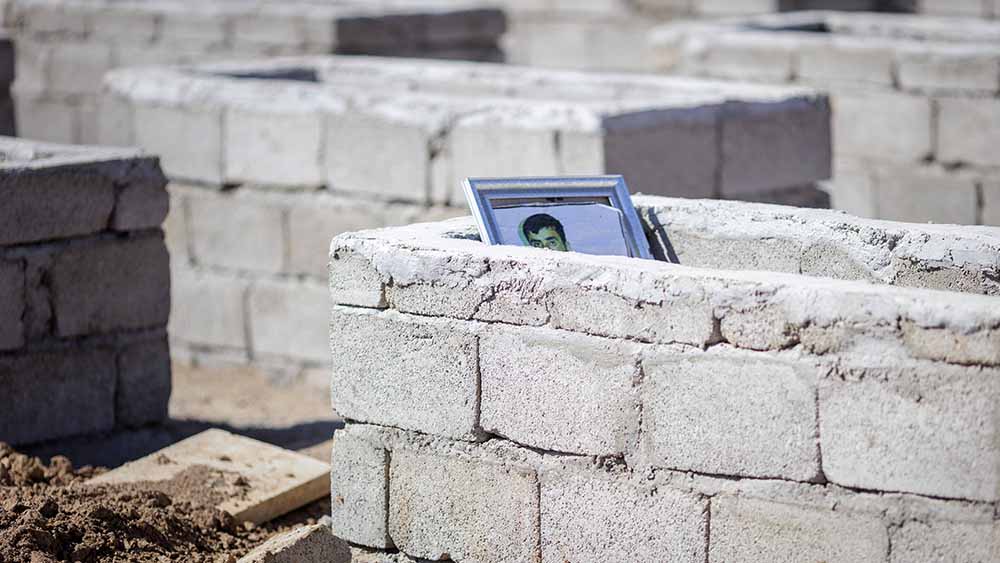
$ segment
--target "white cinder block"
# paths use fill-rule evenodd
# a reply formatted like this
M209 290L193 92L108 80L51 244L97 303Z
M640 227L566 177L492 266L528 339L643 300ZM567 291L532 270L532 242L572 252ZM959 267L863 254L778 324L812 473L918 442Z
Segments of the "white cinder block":
M99 96L95 117L97 129L95 143L110 146L131 146L135 145L133 107L127 99L110 94Z
M582 474L568 475L553 473L543 476L541 488L541 531L542 561L661 561L666 558L677 563L703 563L706 559L706 536L708 529L706 502L691 494L665 487L654 487L624 480Z
M900 94L845 92L832 97L833 117L834 150L839 158L844 156L895 162L919 162L933 154L931 101L927 98Z
M972 92L984 94L996 93L1000 86L1000 53L995 50L961 46L947 47L936 44L933 48L921 47L900 50L897 56L900 85L902 89L934 93L953 93Z
M333 533L338 537L356 544L385 549L393 547L388 531L388 519L389 455L382 445L365 438L362 425L351 425L335 432L332 450L331 473L331 512Z
M719 495L710 500L711 522L710 561L741 561L751 563L796 563L804 561L821 561L831 563L881 563L886 560L889 544L885 525L875 517L849 514L752 499Z
M35 140L71 144L76 142L78 137L79 123L77 108L69 103L35 99L25 95L15 95L15 111L18 137Z
M49 66L49 91L54 94L63 95L95 94L100 91L102 80L105 73L112 68L111 49L109 45L98 43L61 43L53 46Z
M795 67L794 56L796 45L783 41L773 34L741 32L741 33L718 34L710 40L706 38L693 38L685 47L685 68L700 75L741 80L756 80L772 82L786 82L792 79Z
M206 190L200 194L193 192L188 200L189 220L188 232L195 263L216 267L248 271L277 273L283 271L286 245L283 223L283 209L267 198L232 193L218 194Z
M916 521L909 521L892 533L892 553L889 563L907 563L911 562L942 563L958 558L962 561L981 563L1000 561L1000 522L981 522L973 523L940 521L931 523Z
M1000 227L1000 178L992 178L984 180L981 184L982 201L981 220L982 225L987 225Z
M240 108L230 108L225 115L224 164L224 179L226 183L289 187L316 187L324 183L320 163L322 148L322 119L319 114L305 113L269 113Z
M664 353L643 363L645 376L642 445L650 464L678 470L737 476L808 481L819 475L819 448L815 405L818 368L805 363L789 363L738 353L688 354Z
M893 71L894 54L891 44L874 38L835 37L828 40L802 41L798 53L798 78L803 81L822 83L835 82L858 83L888 87L893 85Z
M480 343L481 403L481 425L486 432L504 436L518 443L537 448L588 455L622 455L638 430L638 410L633 382L639 375L637 350L615 341L547 329L500 329L483 336Z
M458 561L538 561L539 532L537 526L539 514L537 477L532 470L490 461L465 460L436 455L394 450L391 455L389 510L390 535L400 550L411 556L436 560L447 559Z
M36 41L26 38L18 38L17 46L15 53L15 80L13 88L20 96L29 97L38 97L47 92L50 84L52 52L54 48L51 43Z
M328 345L329 299L325 284L299 282L257 281L250 290L248 304L250 339L255 356L267 355L306 361L327 362L330 352Z
M168 329L171 338L187 343L210 346L244 349L247 345L245 336L244 303L247 282L239 278L206 273L199 273L183 267L177 267L176 262L172 267L171 285L172 305Z
M998 432L995 408L1000 396L1000 374L995 370L935 364L904 365L886 372L869 373L860 381L832 381L821 383L819 408L820 430L824 472L830 481L839 485L875 490L908 492L930 496L995 502L1000 494L1000 446L996 439Z
M219 185L223 184L222 125L222 112L220 108L155 106L136 103L134 111L135 142L150 153L159 155L164 171L170 178L196 181Z
M941 161L949 163L964 163L982 166L1000 167L1000 100L992 98L943 98L937 101L939 105L938 120L938 156Z
M901 166L883 166L876 170L876 203L879 217L892 220L915 222L932 222L950 224L975 224L977 220L977 188L974 178L960 172L949 172L931 168L927 169Z
M460 439L473 439L478 436L477 338L458 323L387 313L335 308L330 325L330 336L333 364L332 405L343 418Z

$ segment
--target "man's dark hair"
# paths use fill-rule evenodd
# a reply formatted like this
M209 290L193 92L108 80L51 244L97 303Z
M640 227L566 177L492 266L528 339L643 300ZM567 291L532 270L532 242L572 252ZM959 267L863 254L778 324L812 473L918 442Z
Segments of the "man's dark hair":
M566 238L562 224L556 219L550 215L546 214L536 214L527 218L522 225L522 231L526 239L529 233L537 234L541 230L546 227L553 228L559 235L561 239L565 242Z

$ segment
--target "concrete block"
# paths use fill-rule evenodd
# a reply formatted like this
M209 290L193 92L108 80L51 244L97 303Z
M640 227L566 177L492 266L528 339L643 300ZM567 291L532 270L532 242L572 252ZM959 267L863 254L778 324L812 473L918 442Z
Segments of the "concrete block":
M941 521L931 522L908 521L892 533L892 551L889 563L945 563L953 561L960 561L972 563L988 563L1000 560L1000 523L972 523Z
M25 5L15 4L10 5L10 23L18 23L20 28L33 35L46 36L75 37L84 37L88 32L92 23L92 13L83 6L70 6L55 2L33 2Z
M135 142L151 154L159 155L164 170L171 179L199 181L217 185L224 183L223 158L222 111L218 108L174 107L137 104L134 108Z
M137 338L128 336L118 351L117 363L118 373L115 398L116 426L137 427L164 421L168 418L168 404L172 389L171 374L170 352L165 331L148 336Z
M101 96L98 100L96 142L101 145L114 146L135 146L133 106L126 100L109 94Z
M336 305L346 305L381 309L387 307L386 294L386 280L365 257L353 253L334 250L330 257L330 272L329 279L332 302Z
M170 281L169 258L161 233L153 235L121 240L105 240L88 244L70 246L54 256L50 274L56 334L61 337L79 336L120 330L158 327L166 325L170 308Z
M452 177L460 180L471 177L522 176L546 176L559 174L559 161L555 148L555 130L545 128L520 128L504 127L499 118L486 115L471 115L459 120L452 130L449 142L454 167Z
M459 561L539 561L539 531L537 525L539 516L538 479L533 470L483 460L477 461L397 450L392 452L390 469L389 518L390 535L400 550L411 556L437 560L448 559Z
M878 218L875 172L862 164L853 165L844 163L835 163L833 180L825 184L831 195L831 207L859 217Z
M383 203L326 197L311 194L307 197L298 197L290 203L288 214L289 252L288 272L326 280L329 276L329 250L332 238L342 233L384 226L390 219L403 218L402 208Z
M995 150L1000 144L1000 100L989 98L943 98L938 101L938 151L939 161L950 163L963 163L984 166L1000 166L1000 151Z
M900 87L905 90L934 93L952 93L973 92L985 94L995 93L1000 87L1000 55L991 50L960 46L948 48L939 45L932 48L915 48L898 50L897 61Z
M265 12L239 16L235 18L233 24L234 29L233 37L236 44L248 43L253 44L287 46L291 47L304 45L307 38L304 32L304 18L292 12L284 12L271 9Z
M832 97L834 148L837 156L910 163L920 162L933 154L931 101L927 98L900 94L845 92Z
M982 0L918 0L917 5L917 9L918 13L933 15L962 16L980 17L988 14L985 8L988 4Z
M110 225L114 230L123 231L157 228L163 223L169 210L170 199L166 190L167 180L161 171L157 158L145 158L134 163L131 174L125 179L125 183L117 190L115 206Z
M25 297L25 273L23 265L19 262L7 261L0 261L0 350L7 350L19 348L24 344L25 336L25 328L22 318L25 313L26 306Z
M931 222L969 225L977 223L977 188L974 178L959 171L949 172L943 170L885 166L876 170L876 201L879 216L886 219L911 222Z
M809 561L821 561L831 563L880 563L886 560L889 549L888 537L885 525L876 518L858 514L850 514L753 499L720 495L711 499L711 540L709 546L709 561L736 561L782 563Z
M184 268L175 268L172 273L172 307L168 331L171 337L186 343L241 349L248 348L245 332L244 302L248 283L240 278L194 271Z
M332 450L331 484L332 527L334 534L352 543L383 549L394 547L388 531L389 455L382 445L365 439L357 430L357 424L335 432Z
M478 423L477 338L459 323L406 316L395 313L376 313L335 307L330 325L333 362L332 403L335 410L346 419L395 427L463 440L474 439L479 435Z
M685 48L686 65L699 74L722 78L757 81L776 82L789 82L794 75L795 64L794 55L797 45L777 39L774 34L741 32L739 33L717 34L709 41L698 38L691 41Z
M301 360L324 362L329 359L328 329L329 315L328 308L329 298L325 285L302 282L270 282L261 280L251 287L248 300L248 308L250 335L254 355L266 354Z
M633 385L640 375L637 349L615 341L547 329L499 329L482 336L480 342L479 366L481 381L481 425L483 430L531 447L577 454L601 456L622 455L638 431L638 408L636 392Z
M682 299L671 299L665 295L658 304L651 295L649 301L639 301L595 288L572 287L550 292L548 299L549 322L553 327L607 337L634 339L645 342L667 343L684 343L702 347L714 338L714 317L711 305L701 302L689 302Z
M283 223L283 209L273 200L250 193L230 193L217 194L206 191L200 194L190 193L188 199L188 235L196 263L237 270L278 273L284 270L286 246Z
M718 148L720 141L719 113L716 107L659 111L652 115L644 115L645 127L629 126L625 123L628 119L604 118L603 168L596 173L624 174L631 190L635 192L682 197L708 198L716 195L718 173L722 165ZM568 147L564 141L562 146L564 154ZM663 173L669 169L669 178ZM595 173L584 169L583 173Z
M328 117L325 151L325 179L330 188L339 192L365 194L380 198L424 203L429 201L428 185L431 133L430 126L412 118L400 118L388 120L384 116L365 114L353 111ZM358 166L359 159L372 154L379 154L393 166Z
M1000 494L1000 447L996 442L997 422L993 415L1000 391L1000 379L996 370L931 363L900 366L891 370L871 370L859 381L828 381L820 385L819 414L824 473L831 482L841 485L875 490L908 492L930 496L995 502Z
M159 32L158 15L152 10L144 10L135 6L117 5L111 9L103 10L98 16L93 18L91 28L91 37L101 40L105 42L147 44L153 42Z
M271 114L240 108L227 110L224 146L224 183L239 184L245 183L271 186L316 188L324 182L319 160L322 150L322 118L317 114Z
M184 195L186 190L197 190L201 188L182 187L172 183L168 188L169 209L162 225L166 245L171 258L171 265L172 271L182 267L186 268L191 266L191 262L187 232L187 207Z
M830 107L825 97L792 99L777 103L752 103L728 104L723 114L721 141L721 194L725 197L738 197L748 193L807 184L830 177L832 172L831 123Z
M37 98L47 93L50 81L50 72L53 47L51 43L36 41L23 36L18 41L18 47L15 59L15 89L20 96Z
M352 563L351 547L342 539L335 536L326 525L320 523L299 527L272 537L240 559L237 563L294 563L313 562L336 563Z
M112 430L115 422L115 356L113 350L69 348L58 351L33 353L0 357L0 385L4 390L5 408L0 409L0 440L16 445ZM39 416L44 412L50 416Z
M180 4L162 15L159 42L171 44L186 44L192 46L201 46L207 51L230 44L234 27L231 15L224 10L214 10L209 6L193 9L189 6Z
M542 479L540 496L542 561L598 562L603 561L660 561L668 559L680 563L701 563L706 561L706 538L708 533L707 502L692 494L665 487L653 487L619 479L600 478L595 476L546 474Z
M79 122L76 107L66 102L59 102L33 98L15 92L15 115L18 137L42 141L71 144L77 142L79 126Z
M112 68L112 57L110 45L105 44L89 43L60 43L53 46L49 67L49 80L48 91L58 95L72 95L95 94L100 91L104 74Z
M984 180L980 186L982 196L981 225L1000 226L1000 178Z
M820 461L816 412L816 381L819 369L804 363L794 363L746 353L684 354L665 352L644 361L642 449L650 464L677 470L735 476L810 481L818 478Z
M107 228L115 202L115 190L112 176L102 173L108 169L100 165L81 165L25 170L0 175L0 189L3 193L4 205L0 207L0 245L22 244L45 240L69 238L92 234Z
M797 79L809 82L825 83L834 82L858 83L888 87L893 87L894 50L891 43L872 38L834 37L828 40L812 41L802 40L798 54Z

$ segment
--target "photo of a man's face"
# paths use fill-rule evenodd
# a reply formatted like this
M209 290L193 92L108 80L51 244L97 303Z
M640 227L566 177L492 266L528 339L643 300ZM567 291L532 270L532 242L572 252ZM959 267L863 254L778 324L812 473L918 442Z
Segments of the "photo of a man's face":
M564 228L560 222L550 215L546 214L535 214L527 218L521 225L521 231L526 242L532 247L565 252L569 250Z
M629 256L621 212L607 204L595 202L519 202L494 208L500 243L561 252L573 251L590 254Z

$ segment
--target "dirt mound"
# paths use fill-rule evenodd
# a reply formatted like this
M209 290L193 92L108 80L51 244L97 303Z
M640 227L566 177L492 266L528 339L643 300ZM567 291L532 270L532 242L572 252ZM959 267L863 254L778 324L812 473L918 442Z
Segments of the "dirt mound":
M314 505L262 527L239 526L229 514L214 508L220 499L200 497L191 492L206 488L193 486L208 481L224 481L230 490L238 491L244 485L238 476L202 466L191 467L169 481L132 483L112 486L88 486L84 480L102 470L89 468L74 471L69 460L56 458L48 465L14 452L4 444L0 444L0 520L0 563L100 562L159 563L164 562L231 563L275 533L305 523L313 523L326 509L321 505Z

